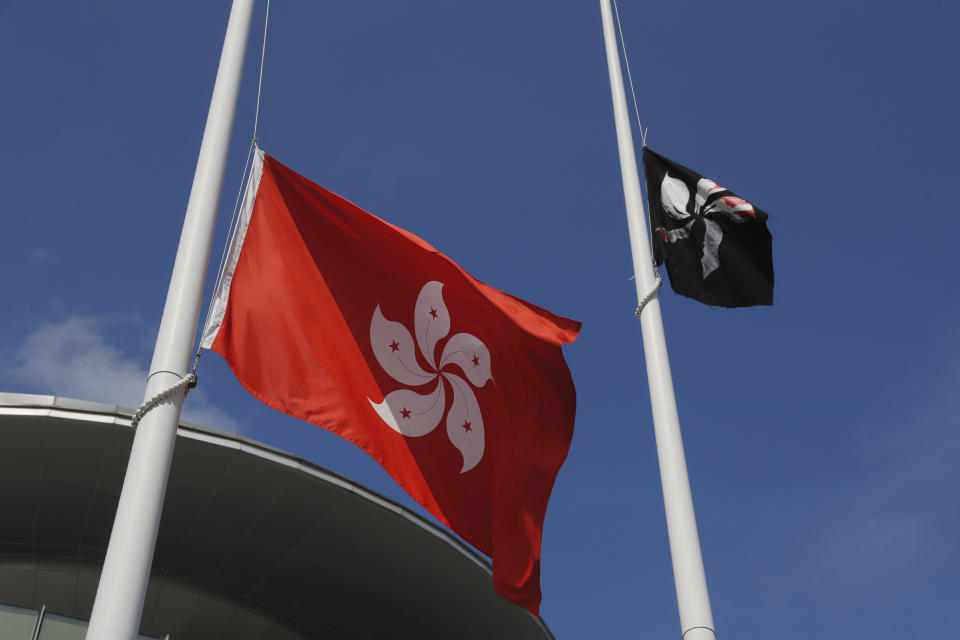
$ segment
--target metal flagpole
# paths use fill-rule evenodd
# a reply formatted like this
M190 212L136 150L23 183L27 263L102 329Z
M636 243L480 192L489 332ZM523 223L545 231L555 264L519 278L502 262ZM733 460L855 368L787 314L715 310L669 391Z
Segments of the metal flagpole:
M182 231L145 392L146 399L178 383L188 373L193 350L208 264L254 4L254 0L234 0L231 11ZM146 592L184 394L181 390L145 414L136 432L86 638L90 640L130 640L137 636Z
M634 148L611 9L610 0L600 0L606 53L610 80L637 295L640 301L651 296L640 312L640 319L669 539L683 640L715 640L715 633L690 488L658 296L652 294L658 285L649 244Z

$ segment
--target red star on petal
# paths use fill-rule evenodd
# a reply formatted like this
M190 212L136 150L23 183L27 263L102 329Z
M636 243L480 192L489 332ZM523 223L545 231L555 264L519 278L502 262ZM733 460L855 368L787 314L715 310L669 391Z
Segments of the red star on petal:
M403 418L408 419L410 418L410 414L411 414L410 410L404 408L401 410L401 414Z
M430 312L429 312L431 316L435 319L438 317L438 313L436 309L435 308L431 308Z
M479 357L475 355L472 360L473 363L475 367L479 366Z
M469 432L472 430L471 427L471 423L467 421L465 421L463 425L462 425L465 431L465 432Z
M399 349L399 344L397 341L393 341L390 345L392 352L397 352Z

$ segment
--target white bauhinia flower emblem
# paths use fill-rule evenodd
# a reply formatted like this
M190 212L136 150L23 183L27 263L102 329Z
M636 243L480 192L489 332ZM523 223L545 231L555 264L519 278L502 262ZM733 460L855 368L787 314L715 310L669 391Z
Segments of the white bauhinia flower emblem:
M422 394L406 388L387 393L381 404L367 398L379 416L389 427L406 436L417 437L430 433L440 422L446 412L447 435L463 457L462 473L474 468L481 460L484 450L484 432L481 411L472 387L481 388L491 378L490 357L487 347L475 336L465 333L454 334L444 343L440 361L436 360L436 346L450 331L451 321L441 293L443 284L433 280L423 286L416 301L414 323L416 344L404 324L385 319L378 305L373 314L370 331L371 346L379 364L397 382L413 387L435 384L433 390ZM448 412L444 379L452 390L452 399ZM429 367L425 371L416 360L416 347ZM458 367L466 378L451 371L452 367Z
M707 215L723 215L737 224L756 218L755 210L750 203L732 194L725 188L706 178L699 179L694 202L694 211L693 216L686 211L691 197L686 183L679 179L670 177L667 172L661 185L661 200L664 211L677 222L687 221L682 227L668 230L659 228L665 242L672 242L689 237L691 228L696 220L702 219L705 225L703 252L701 260L702 275L704 279L719 267L719 247L723 237L722 227Z

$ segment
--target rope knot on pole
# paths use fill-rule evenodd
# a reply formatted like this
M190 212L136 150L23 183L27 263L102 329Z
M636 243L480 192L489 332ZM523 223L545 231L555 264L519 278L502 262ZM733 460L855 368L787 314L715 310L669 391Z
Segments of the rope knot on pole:
M197 384L197 376L193 373L189 373L176 383L168 388L156 394L147 400L136 410L131 419L131 427L136 428L144 416L154 407L164 400L184 389L189 390L195 388Z
M654 270L656 281L653 287L640 301L635 311L635 317L639 319L644 308L655 296L663 283L658 271Z

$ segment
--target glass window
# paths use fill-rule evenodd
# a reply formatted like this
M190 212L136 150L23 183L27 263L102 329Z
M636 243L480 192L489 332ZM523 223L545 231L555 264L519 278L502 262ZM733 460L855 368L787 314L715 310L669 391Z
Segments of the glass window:
M41 626L39 636L39 640L84 640L88 622L81 620L47 612L44 616Z
M29 609L8 605L0 604L0 637L12 640L31 640L38 613L37 610Z
M0 640L31 640L36 624L39 611L32 609L3 604L0 604ZM38 636L39 640L84 640L88 625L88 621L74 618L46 611L43 616ZM157 637L139 633L136 640L166 640Z

